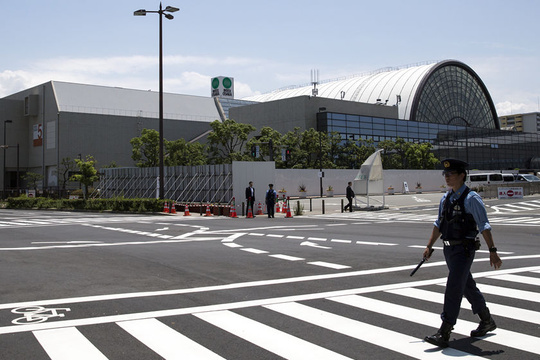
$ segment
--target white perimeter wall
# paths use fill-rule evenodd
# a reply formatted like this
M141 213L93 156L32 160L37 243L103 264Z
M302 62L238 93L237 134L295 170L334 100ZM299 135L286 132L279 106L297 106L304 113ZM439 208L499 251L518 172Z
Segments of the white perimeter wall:
M260 202L264 204L264 196L269 183L273 183L276 191L284 188L289 196L299 196L299 185L306 185L308 196L320 196L319 169L274 169L274 162L233 162L233 179L234 195L238 204L245 200L245 189L251 179L254 183L256 194L256 203ZM407 182L410 191L413 192L418 182L422 184L422 191L440 191L442 186L447 186L440 170L383 170L384 190L393 185L395 192L403 192L403 182ZM326 195L326 189L330 184L334 189L334 195L345 195L347 183L354 180L360 170L324 169L323 188L323 195ZM483 172L501 172L497 170L492 171L487 170Z
M410 191L414 191L417 182L421 183L423 191L440 191L440 186L446 184L441 174L441 170L383 170L384 188L385 189L392 185L397 193L403 191L403 183L407 182ZM320 195L320 184L318 175L319 169L275 169L275 188L278 190L285 187L289 196L299 196L298 186L302 183L306 185L308 196L316 196ZM323 181L323 194L326 194L326 189L330 184L334 189L334 195L344 195L349 181L353 181L360 170L325 169Z

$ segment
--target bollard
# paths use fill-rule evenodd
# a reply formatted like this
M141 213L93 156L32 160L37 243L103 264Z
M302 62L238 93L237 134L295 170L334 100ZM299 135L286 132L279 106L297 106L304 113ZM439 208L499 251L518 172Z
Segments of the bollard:
M344 213L344 199L341 199L341 213Z
M310 212L312 212L312 198L309 199L310 203Z
M325 214L325 201L323 198L322 203L322 214Z
M246 203L242 202L242 216L246 215L245 214L245 204Z

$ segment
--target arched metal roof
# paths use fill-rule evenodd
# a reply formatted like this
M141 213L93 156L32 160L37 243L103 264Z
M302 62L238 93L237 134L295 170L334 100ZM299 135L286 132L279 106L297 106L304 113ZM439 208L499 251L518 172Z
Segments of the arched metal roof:
M468 66L461 62L453 60L446 60L441 62L398 68L386 68L367 74L349 77L331 81L320 82L317 86L318 92L317 96L321 97L392 106L398 106L399 119L425 122L461 125L489 128L500 128L495 108L487 89L476 73ZM307 85L298 87L278 90L270 93L250 97L243 100L265 102L299 96L312 95L313 85Z

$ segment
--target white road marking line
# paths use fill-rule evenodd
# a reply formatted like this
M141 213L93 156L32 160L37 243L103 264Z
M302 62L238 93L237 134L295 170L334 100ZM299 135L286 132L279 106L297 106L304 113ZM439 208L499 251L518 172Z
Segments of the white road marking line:
M329 268L340 270L342 269L351 268L350 266L343 265L331 263L320 261L317 261L313 262L308 262L307 264L319 266Z
M232 242L236 239L246 234L244 233L235 233L237 234L233 234L227 237L222 240L222 243Z
M112 300L175 295L216 291L293 283L309 281L315 281L351 277L389 273L393 272L408 271L415 268L416 264L395 267L316 275L256 281L237 283L231 284L182 289L101 295L31 301L0 304L0 309L8 309L40 305L41 306L90 302L108 301ZM116 320L107 321L112 317L106 316L99 318L76 320L67 320L52 326L50 325L55 323L6 327L0 327L0 334L29 331L41 329L115 322L143 318L180 315L195 312L192 308L189 313L184 309L177 309L172 313L168 310L144 313L113 316ZM323 294L313 294L309 296L291 297L287 301L301 301L333 296L381 291L389 289L411 286L424 286L438 284L446 284L446 277L442 278L362 288L333 292L327 292ZM510 274L518 272L540 271L539 266L496 270L500 274ZM503 258L503 260L520 259L539 259L540 255L530 255L528 256L516 256ZM476 279L494 275L492 271L473 273ZM424 265L427 266L447 266L444 261ZM490 259L475 259L475 262L486 262ZM235 308L230 303L228 309ZM245 305L249 307L258 305ZM535 297L533 301L539 300Z
M140 341L165 359L225 359L212 351L173 329L156 319L143 319L116 323L120 327Z
M240 250L256 254L265 254L269 252L267 251L251 248L241 248Z
M328 239L324 238L312 237L308 237L307 240L318 241L325 241Z
M282 238L284 237L284 235L278 234L266 234L267 237Z
M268 256L272 257L285 260L294 261L301 261L306 259L302 258L287 255L281 254L273 254Z
M297 239L301 240L305 238L306 237L300 236L290 236L290 235L285 238L290 239Z
M352 240L348 240L334 239L329 240L332 242L342 243L346 243L348 244L352 243Z
M332 249L331 247L323 246L307 241L305 241L301 243L300 246L308 246L321 249Z
M288 359L349 359L349 358L294 336L261 323L229 311L220 311L217 312L194 314L199 318L209 323L282 357Z
M433 346L425 343L416 338L369 324L338 315L297 303L284 303L280 304L266 305L265 307L276 312L313 324L317 326L367 342L418 359L446 359L450 356L455 356L461 358L467 358L476 357L464 352L450 348L444 350L444 352L428 352Z
M231 242L229 243L223 243L223 245L224 245L231 248L242 248L243 246L239 244Z
M101 324L149 318L155 318L224 310L229 310L289 302L296 302L377 292L406 287L416 287L445 284L447 279L442 278L368 287L289 296L236 302L231 303L152 311L147 312L106 316L26 325L16 325L0 327L0 335L48 329ZM221 290L290 283L313 280L328 279L384 273L413 269L416 265L391 268L367 270L310 276L296 278L261 281L188 289L170 290L155 292L118 294L65 299L59 299L21 303L1 304L0 309L7 309L24 306L42 305L69 304L85 302L144 297L196 293L207 291L217 291ZM533 271L539 271L540 266L498 270L501 273L509 273ZM485 277L492 274L492 270L474 274L475 278ZM440 318L438 314L434 323L438 321L437 328L440 324ZM536 254L533 258L539 258ZM446 265L442 261L440 265Z
M107 358L83 335L74 327L63 328L35 331L33 333L36 338L48 355L53 360L70 360L74 359L87 360L107 360Z
M356 241L356 244L361 245L366 245L383 246L396 246L400 244L392 243L386 243L374 242Z

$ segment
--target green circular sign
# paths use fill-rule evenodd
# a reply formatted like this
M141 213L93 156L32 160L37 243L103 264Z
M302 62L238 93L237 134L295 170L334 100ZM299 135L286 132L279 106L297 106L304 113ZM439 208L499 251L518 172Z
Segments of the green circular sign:
M222 82L223 86L228 89L231 88L232 84L232 82L230 78L226 77L225 77Z
M219 86L219 80L218 78L214 78L213 80L212 78L212 87L213 89L217 89Z

